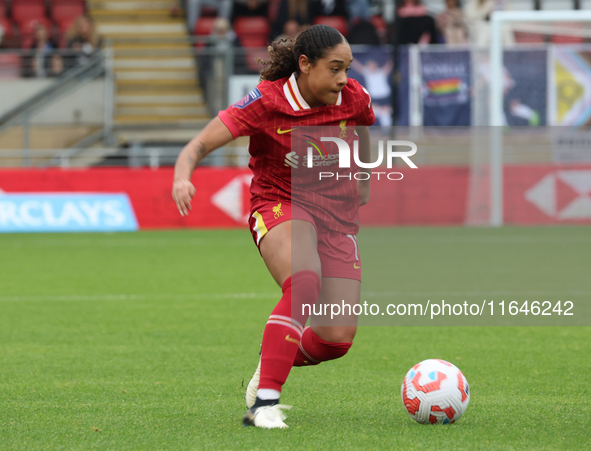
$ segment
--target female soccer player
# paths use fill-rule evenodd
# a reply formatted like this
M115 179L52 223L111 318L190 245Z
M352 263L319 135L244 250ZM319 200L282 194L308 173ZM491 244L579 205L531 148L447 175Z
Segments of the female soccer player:
M354 169L332 169L350 174L335 185L334 177L324 185L321 193L312 193L304 187L292 183L292 170L305 160L305 155L295 155L291 145L291 135L298 126L338 126L346 133L346 126L358 127L360 161L367 161L369 150L369 133L366 127L373 124L375 119L369 94L360 84L346 77L353 54L345 38L331 26L315 25L300 34L297 39L273 43L269 49L269 57L257 88L241 101L222 111L183 149L176 162L172 195L181 215L187 215L196 190L190 181L194 169L207 154L240 136L250 136L250 167L254 176L251 185L250 227L254 240L271 275L284 293L266 323L259 364L246 392L247 411L242 424L265 428L287 428L282 410L290 407L279 404L280 393L292 366L313 365L344 356L352 344L356 331L356 318L341 317L330 323L324 322L304 328L310 311L302 311L302 304L339 303L346 298L351 304L359 303L361 268L355 235L358 231L358 207L369 200L369 180L357 181L351 175Z

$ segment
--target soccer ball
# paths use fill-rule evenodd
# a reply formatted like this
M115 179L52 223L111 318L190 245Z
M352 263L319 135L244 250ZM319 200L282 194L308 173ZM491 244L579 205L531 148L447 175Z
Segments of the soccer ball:
M401 389L402 402L409 415L418 422L424 424L446 424L453 423L459 419L466 410L470 399L469 385L463 373L455 366L447 361L436 359L430 359L421 362L412 367L405 376Z

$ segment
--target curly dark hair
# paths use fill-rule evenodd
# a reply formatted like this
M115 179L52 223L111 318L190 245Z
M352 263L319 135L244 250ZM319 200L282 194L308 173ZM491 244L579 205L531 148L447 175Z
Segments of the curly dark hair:
M300 34L295 41L292 39L283 39L277 42L273 42L268 48L269 60L265 61L260 59L256 60L261 64L266 66L261 73L260 80L274 81L289 76L294 72L299 72L299 57L304 54L312 65L325 56L328 50L346 41L343 35L333 27L321 24L312 26Z

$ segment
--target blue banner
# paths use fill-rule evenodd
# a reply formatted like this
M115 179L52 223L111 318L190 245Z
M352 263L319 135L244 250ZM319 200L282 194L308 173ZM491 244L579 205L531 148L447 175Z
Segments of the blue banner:
M27 232L92 232L137 231L138 225L134 211L127 194L89 194L59 193L37 193L15 194L0 193L0 233Z
M503 78L503 84L505 123L511 126L545 126L547 113L547 50L529 50L505 50L503 58L504 65Z
M471 102L470 97L471 75L471 59L469 51L420 51L423 103L423 126L471 126Z

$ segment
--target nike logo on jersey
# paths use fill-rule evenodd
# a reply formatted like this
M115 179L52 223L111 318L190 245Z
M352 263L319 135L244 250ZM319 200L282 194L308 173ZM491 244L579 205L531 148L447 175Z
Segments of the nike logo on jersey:
M357 266L356 262L355 264L354 262L354 269L361 269L361 266Z
M299 345L300 344L300 340L295 339L290 337L289 333L285 338L285 340Z
M281 130L280 126L277 130L277 134L283 134L288 133L294 130L294 129L285 130Z

